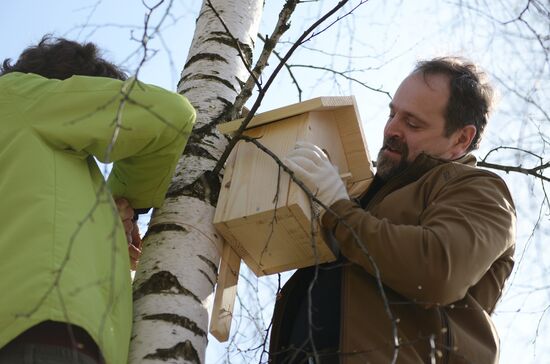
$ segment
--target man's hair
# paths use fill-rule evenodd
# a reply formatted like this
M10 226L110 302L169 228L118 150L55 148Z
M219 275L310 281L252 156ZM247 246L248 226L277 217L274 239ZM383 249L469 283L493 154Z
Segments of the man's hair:
M0 68L0 76L11 72L34 73L47 78L64 80L74 75L95 76L107 77L122 80L127 78L126 74L117 66L101 58L98 48L92 43L86 43L82 44L62 38L54 38L49 35L45 35L37 45L29 47L24 50L15 64L11 66L11 59L5 59Z
M450 81L450 94L445 113L445 136L449 136L454 132L467 125L474 125L476 128L476 133L468 149L470 151L479 147L479 144L490 113L493 101L493 88L488 82L486 74L482 71L476 65L465 59L458 57L441 57L426 61L420 61L412 73L420 73L425 76L439 74L448 76Z

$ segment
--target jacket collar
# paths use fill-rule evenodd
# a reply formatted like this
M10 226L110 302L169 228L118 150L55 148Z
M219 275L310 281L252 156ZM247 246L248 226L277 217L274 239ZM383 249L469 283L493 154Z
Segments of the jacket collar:
M395 180L401 180L406 181L406 184L413 182L432 169L441 165L449 163L456 163L474 166L476 165L476 159L472 154L467 154L455 160L445 160L434 158L422 152L404 171L387 181L387 183L395 183Z
M379 185L378 191L373 191L372 197L367 199L370 200L367 205L371 205L376 203L390 193L411 183L417 180L433 168L449 163L456 163L474 166L476 165L476 158L471 154L467 154L455 160L444 160L435 158L423 153L422 153L404 170L384 183L376 174L375 179L371 185ZM366 192L361 198L368 194L368 188Z

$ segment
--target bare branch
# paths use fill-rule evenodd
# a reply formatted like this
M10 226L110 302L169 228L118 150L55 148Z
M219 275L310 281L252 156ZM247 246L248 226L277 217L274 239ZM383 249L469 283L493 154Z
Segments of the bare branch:
M543 165L533 168L526 168L519 166L511 166L492 163L482 161L478 162L478 166L492 169L504 171L508 173L511 172L516 172L524 174L534 176L532 177L538 178L546 182L550 182L550 178L545 176L541 173L538 173L539 170L549 168L550 166L550 162L548 162Z
M289 65L285 63L285 67L287 70L291 78L293 83L296 87L298 92L298 99L301 103L302 99L302 89L301 89L297 80ZM282 56L277 51L273 50L273 54L281 61L282 60ZM262 41L266 42L266 37L265 37L260 34L258 34L258 36Z
M532 176L546 182L550 182L550 177L545 176L544 173L546 169L550 169L550 161L544 163L543 157L540 156L530 151L521 148L513 147L500 146L490 150L477 164L479 166L504 171L508 173L511 172L516 172ZM487 162L488 157L492 154L500 150L513 150L528 154L538 159L539 159L540 163L537 167L527 168L520 165L516 166L505 165Z
M368 0L362 0L350 10L343 15L336 18L333 22L329 23L326 27L317 32L312 33L309 37L303 40L302 40L300 44L307 42L321 34L329 29L338 22L344 18L350 15L358 8L362 5L366 3ZM339 3L347 3L347 1L342 1Z
M372 91L378 92L387 95L390 100L392 99L391 94L387 91L383 90L383 89L370 86L364 82L354 77L348 75L349 73L354 72L353 70L349 71L339 71L332 69L328 67L309 65L296 64L292 64L287 67L292 68L306 68L325 71L331 73L332 73L345 79L356 83Z
M287 63L289 59L299 46L318 26L324 22L346 4L350 0L342 0L335 6L316 21L300 36L296 42L287 52L283 57L270 76L264 87L260 90L255 102L250 111L243 121L240 127L235 133L235 137L230 141L212 172L214 175L218 175L223 167L231 151L238 141L238 137L242 134L258 109L267 91L282 68Z
M250 77L246 82L244 86L234 102L234 110L238 111L242 108L248 99L252 94L253 82L262 72L268 63L268 60L272 53L280 38L290 27L289 20L296 7L300 0L287 0L281 11L280 11L277 23L271 35L262 39L264 42L264 46L254 68L250 73ZM261 90L261 86L259 84L257 89Z

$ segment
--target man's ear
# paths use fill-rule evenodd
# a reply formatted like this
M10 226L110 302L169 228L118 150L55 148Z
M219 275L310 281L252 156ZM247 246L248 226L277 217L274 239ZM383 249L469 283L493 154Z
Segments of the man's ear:
M455 143L453 147L454 158L458 158L465 154L470 146L477 132L477 128L473 125L467 125L460 129L455 132Z

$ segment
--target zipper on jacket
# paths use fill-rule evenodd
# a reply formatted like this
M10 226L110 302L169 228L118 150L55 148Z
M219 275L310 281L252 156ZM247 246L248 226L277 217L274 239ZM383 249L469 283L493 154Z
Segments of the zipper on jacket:
M447 350L443 352L444 355L443 360L443 364L448 364L450 359L450 354L453 349L453 345L450 326L447 313L442 307L438 307L442 324L443 327L446 328L444 344L446 349Z

